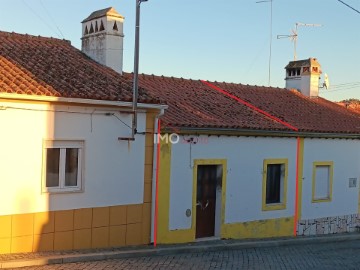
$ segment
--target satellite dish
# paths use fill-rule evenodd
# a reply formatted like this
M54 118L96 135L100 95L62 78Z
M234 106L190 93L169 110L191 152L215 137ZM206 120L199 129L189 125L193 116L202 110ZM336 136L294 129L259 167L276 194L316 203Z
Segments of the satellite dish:
M327 74L325 72L324 76L324 80L323 85L324 88L329 89L330 87L329 79Z

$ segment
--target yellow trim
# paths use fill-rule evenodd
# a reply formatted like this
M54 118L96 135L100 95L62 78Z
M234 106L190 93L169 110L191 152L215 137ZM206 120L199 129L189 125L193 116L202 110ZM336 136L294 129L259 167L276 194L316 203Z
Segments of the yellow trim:
M265 159L263 163L263 173L262 194L262 210L265 211L269 211L286 209L287 195L287 191L288 171L288 159ZM285 172L284 179L282 194L282 201L281 203L273 204L266 204L266 190L267 170L267 166L273 164L284 164L285 168Z
M359 186L359 191L357 192L359 192L358 205L358 212L360 215L360 188ZM358 187L359 185L357 182Z
M313 203L326 202L330 202L332 199L332 195L333 175L333 165L334 165L333 161L316 161L314 162L313 163L312 185L312 201ZM327 198L317 199L315 198L316 176L316 167L318 166L329 166L329 197Z
M304 138L300 138L300 144L298 156L299 167L298 168L298 210L298 220L301 220L302 204L302 195L303 177L304 159Z
M226 184L227 160L225 159L196 159L195 161L194 159L193 180L193 196L192 201L193 199L192 216L192 229L194 234L194 238L195 240L196 228L196 207L197 185L197 169L199 165L221 165L222 167L222 192L221 199L222 197L221 208L221 223L220 236L223 237L222 232L222 228L225 222L226 190Z
M146 218L144 208L149 213L151 208L144 204L137 205L127 205L111 206L96 208L65 210L46 212L42 212L4 216L0 216L0 254L61 250L82 249L87 249L93 247L111 247L147 244L150 231L142 229L145 222L150 228L150 218ZM116 220L120 211L111 211L120 209L124 210L122 220ZM111 240L114 234L123 236L121 239ZM146 241L144 241L144 234L146 234ZM132 218L136 213L136 219ZM128 218L125 217L128 212Z
M159 182L158 199L159 197L157 242L160 243L185 243L195 241L196 225L196 205L197 183L197 165L223 165L222 192L221 224L224 225L225 215L226 187L226 181L227 161L222 159L206 159L194 160L193 179L192 213L192 223L190 229L173 230L169 230L169 221L170 199L170 187L171 165L171 156L172 144L161 139L160 150L160 159Z
M158 207L158 213L157 222L158 226L157 231L157 243L184 243L193 241L195 237L194 231L191 229L187 229L172 231L169 230L169 220L170 198L170 187L171 165L171 155L172 145L169 140L167 143L166 140L160 140L160 150L159 173L158 196L159 200Z
M273 219L253 221L238 223L224 224L222 227L222 238L242 239L255 238L280 237L293 236L294 217L287 217L283 218Z

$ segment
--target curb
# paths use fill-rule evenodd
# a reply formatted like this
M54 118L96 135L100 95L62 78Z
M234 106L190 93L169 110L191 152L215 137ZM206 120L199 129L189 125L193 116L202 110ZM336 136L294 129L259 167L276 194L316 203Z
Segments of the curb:
M294 245L316 244L349 241L360 240L360 234L343 235L336 235L316 237L306 238L308 237L276 240L264 240L244 242L220 243L216 243L200 245L174 246L169 247L163 246L156 248L152 248L136 250L116 251L101 252L85 254L67 255L50 256L34 259L26 259L0 262L0 269L19 268L29 266L38 266L56 264L60 264L108 260L115 259L134 258L152 256L159 256L177 254L201 252L209 252L241 249L250 248L255 248L276 247Z

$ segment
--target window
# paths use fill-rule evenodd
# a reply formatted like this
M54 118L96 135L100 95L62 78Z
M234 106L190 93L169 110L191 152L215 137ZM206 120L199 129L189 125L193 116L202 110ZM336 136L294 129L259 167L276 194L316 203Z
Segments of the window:
M287 180L287 171L288 163L287 159L264 159L263 184L263 189L262 210L265 211L286 209Z
M82 181L83 145L83 141L52 141L48 140L44 142L43 161L43 192L73 192L82 190Z
M332 192L333 170L333 162L329 161L330 162L314 162L313 165L313 175L312 198L312 202L326 202L331 201L332 197Z

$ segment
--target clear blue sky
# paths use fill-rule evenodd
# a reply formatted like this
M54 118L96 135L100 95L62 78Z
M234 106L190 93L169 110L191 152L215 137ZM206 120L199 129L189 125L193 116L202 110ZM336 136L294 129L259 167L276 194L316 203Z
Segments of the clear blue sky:
M270 3L255 4L256 0L150 0L142 4L140 71L144 73L188 78L224 81L256 85L268 85L268 75ZM271 78L271 86L284 87L284 67L293 57L293 43L287 39L276 39L277 34L289 34L296 22L324 24L321 28L305 27L299 28L298 59L316 57L322 65L323 71L328 74L333 88L329 90L321 90L321 96L333 100L340 100L348 98L360 98L360 15L335 0L273 0L273 40ZM80 22L93 11L112 6L125 17L125 36L124 71L133 71L134 24L135 16L135 0L1 0L0 19L0 30L37 35L58 37L58 27L66 39L70 40L75 47L80 48L81 26ZM343 0L355 8L360 10L360 0ZM356 82L359 84L339 85Z

